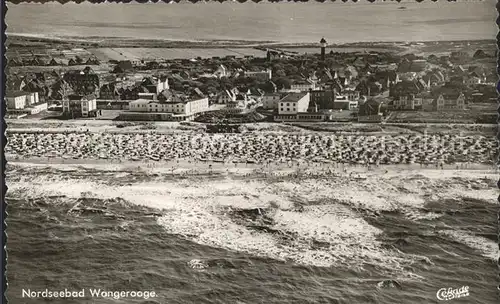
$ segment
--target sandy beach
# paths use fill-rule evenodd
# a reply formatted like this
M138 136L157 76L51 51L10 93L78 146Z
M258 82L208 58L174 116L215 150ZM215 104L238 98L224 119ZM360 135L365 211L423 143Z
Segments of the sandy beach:
M29 157L48 158L98 159L124 161L137 161L147 159L153 161L188 160L198 162L237 163L256 163L260 164L283 163L324 163L345 163L361 165L402 164L431 164L438 165L462 163L493 164L495 140L481 136L462 136L445 134L419 135L390 135L386 136L356 135L338 135L325 133L315 134L272 133L250 132L242 134L210 134L198 132L180 132L169 134L142 133L130 134L99 133L83 132L78 133L34 131L9 133L6 153L19 158Z

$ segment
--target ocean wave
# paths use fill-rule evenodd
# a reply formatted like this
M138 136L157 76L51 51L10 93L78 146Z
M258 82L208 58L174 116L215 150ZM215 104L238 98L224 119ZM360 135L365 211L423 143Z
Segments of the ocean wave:
M495 261L499 258L498 243L490 240L486 238L475 235L465 231L459 230L448 230L440 232L445 236L476 250L481 253L482 256L493 261Z
M9 185L9 195L28 198L64 196L69 199L88 198L109 199L120 198L130 203L160 209L157 221L166 231L200 244L306 265L325 267L344 266L362 271L373 266L387 273L409 278L419 278L410 270L412 264L424 261L423 256L405 253L383 243L380 237L383 231L372 224L367 218L385 212L397 212L409 220L418 221L439 217L425 208L429 193L435 193L435 187L442 186L444 190L439 192L439 196L450 195L455 188L447 185L453 184L454 180L446 177L433 180L426 176L406 172L398 178L370 175L363 180L351 179L346 176L320 180L314 179L296 180L292 179L274 180L233 179L228 176L223 179L192 178L163 180L161 176L153 177L127 184L116 183L114 179L127 176L124 172L114 172L109 175L100 175L98 179L92 180L92 172L85 173L84 169L59 173L37 169L30 174L28 170L14 182ZM475 248L483 244L483 240L472 242L468 237L460 239ZM428 190L422 189L422 184L429 185ZM491 252L487 244L484 252ZM124 223L122 229L127 229Z

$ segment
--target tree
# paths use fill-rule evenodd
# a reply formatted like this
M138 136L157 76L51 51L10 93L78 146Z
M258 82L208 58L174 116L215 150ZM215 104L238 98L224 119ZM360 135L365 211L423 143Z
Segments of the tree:
M259 86L258 87L267 93L275 92L274 91L274 87L271 82L268 81L268 82L263 83L259 84Z
M182 82L181 82L175 78L170 78L169 81L169 86L174 90L179 91L183 91L184 89Z
M285 68L283 64L281 63L275 63L274 65L273 63L272 70L274 74L277 70L284 70Z
M232 89L234 86L233 80L229 78L225 77L223 77L219 80L220 82L220 88L223 90Z
M284 77L279 77L281 78L277 78L275 82L276 85L279 90L284 89L289 89L291 86L290 80Z
M282 69L278 69L280 70L276 70L274 73L275 76L278 77L285 77L286 75L285 71Z
M292 64L287 64L285 67L285 74L289 76L292 75L297 75L299 73L299 69L295 66Z

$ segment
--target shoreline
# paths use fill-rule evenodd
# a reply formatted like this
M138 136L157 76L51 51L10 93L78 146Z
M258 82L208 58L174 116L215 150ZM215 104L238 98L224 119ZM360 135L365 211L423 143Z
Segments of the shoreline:
M363 173L370 174L409 171L420 172L467 172L471 171L478 172L498 173L498 169L492 165L477 163L467 163L445 164L442 170L434 165L406 164L384 164L367 166L347 163L318 163L308 164L304 161L289 162L274 162L269 165L255 163L251 164L209 161L200 161L190 158L155 161L146 159L141 159L136 161L130 160L87 158L78 159L54 157L21 157L17 159L12 155L6 154L7 166L10 164L24 166L82 167L88 169L108 169L113 168L117 171L136 170L145 170L175 173L239 173L246 174L250 173L259 174L257 173L272 175L278 173L286 173L291 174L316 172L345 175L352 173Z

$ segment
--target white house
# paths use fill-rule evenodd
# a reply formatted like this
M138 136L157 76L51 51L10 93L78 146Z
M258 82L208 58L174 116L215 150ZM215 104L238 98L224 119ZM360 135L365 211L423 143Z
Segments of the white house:
M15 91L13 92L8 92L6 97L7 107L8 110L21 112L31 114L35 114L45 110L47 110L47 103L40 103L39 98L38 92L29 92Z
M149 100L144 99L136 100L129 102L129 111L134 112L164 113L171 113L179 115L187 116L191 116L195 114L204 112L209 109L209 105L208 98L203 98L201 99L191 100L187 101L175 100L162 102Z
M8 109L17 110L23 109L26 107L27 101L27 95L30 93L20 91L18 92L9 92L6 97L7 103L7 107Z
M141 85L148 89L149 92L158 94L165 90L169 89L168 79L165 75L160 77L147 77L143 78Z
M27 94L27 106L35 105L39 104L39 96L38 92L32 92L31 94L30 92L28 96Z
M165 90L166 90L170 89L167 77L161 77L157 79L157 87L156 94L158 94Z
M90 97L92 98L83 99L82 102L82 116L85 117L89 117L91 112L93 112L98 109L97 108L96 100L95 96Z
M70 96L62 102L63 113L69 116L76 117L90 117L95 116L97 108L97 104L95 95L92 94L84 96L78 95L74 95Z
M144 112L148 112L148 104L152 101L148 99L138 99L129 102L129 110L131 111Z
M310 98L310 92L303 92L301 93L291 93L287 95L279 101L278 108L278 115L291 115L303 112L307 112L309 106Z

